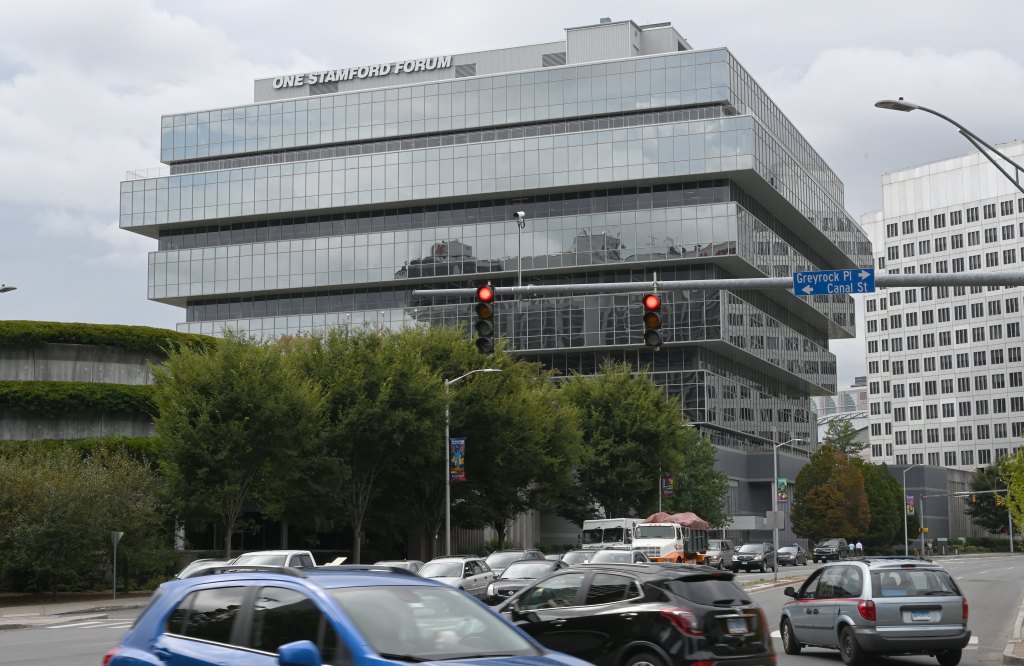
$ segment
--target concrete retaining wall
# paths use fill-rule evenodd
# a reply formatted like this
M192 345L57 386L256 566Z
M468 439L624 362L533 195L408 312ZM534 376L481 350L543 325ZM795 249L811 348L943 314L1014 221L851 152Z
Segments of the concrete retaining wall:
M0 412L0 440L9 440L18 441L48 439L63 439L70 440L112 435L131 436L150 436L155 433L152 418L147 415L97 414L93 415L61 416L56 418Z
M136 385L153 383L153 376L146 362L159 363L164 360L162 355L150 354L111 347L73 344L46 344L35 349L0 348L0 380L49 381L73 381Z

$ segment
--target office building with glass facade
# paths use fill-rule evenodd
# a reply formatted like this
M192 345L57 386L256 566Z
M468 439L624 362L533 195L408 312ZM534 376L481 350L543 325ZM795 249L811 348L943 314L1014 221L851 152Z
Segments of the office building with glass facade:
M871 453L874 460L898 466L921 464L964 470L983 467L1017 451L1024 429L1024 359L1022 355L1021 312L1023 289L994 286L951 286L883 289L865 299ZM877 270L894 274L1020 271L1024 257L1024 195L980 153L911 167L883 175L883 211L862 217L862 225L873 241ZM1017 162L1024 156L1024 140L998 147Z
M694 50L670 25L604 21L566 31L564 41L287 75L256 81L254 104L162 117L161 157L168 173L131 172L121 186L120 227L155 239L159 247L149 255L148 298L184 309L181 331L219 334L227 327L260 336L277 336L330 327L401 327L421 323L470 326L473 298L412 297L413 289L514 285L520 265L527 284L553 284L777 276L803 271L870 265L868 238L844 210L842 182L727 49ZM807 397L835 393L837 369L827 341L854 335L854 306L848 295L797 298L792 292L699 290L664 293L664 345L658 352L644 346L639 288L636 294L563 296L497 303L497 331L513 352L563 372L593 373L606 358L626 361L682 399L683 415L729 451L743 452L794 439L813 441L816 424ZM516 226L516 211L526 212L525 230Z

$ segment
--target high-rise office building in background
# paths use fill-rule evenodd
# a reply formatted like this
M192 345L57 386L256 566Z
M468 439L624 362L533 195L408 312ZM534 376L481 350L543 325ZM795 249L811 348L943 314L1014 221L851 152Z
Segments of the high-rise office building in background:
M353 52L342 69L286 74L255 82L255 104L163 116L160 156L169 174L131 174L121 185L120 226L157 241L149 257L148 298L184 309L179 330L216 335L228 327L263 337L334 327L400 327L418 324L470 326L473 298L412 298L412 291L436 287L513 286L520 265L527 283L550 284L783 276L799 271L871 265L868 239L845 211L842 182L727 49L693 50L671 25L602 20L599 24L567 29L564 41L370 64ZM854 335L854 306L849 296L799 298L790 292L697 290L664 294L664 345L658 352L644 346L639 288L636 294L563 296L497 303L497 332L513 352L563 372L594 373L606 357L627 362L682 399L683 414L721 446L739 452L792 439L812 440L815 423L807 397L836 391L836 367L827 341ZM526 212L525 229L516 224L516 211Z
M1001 457L1016 452L1024 432L1024 368L1020 288L952 286L879 290L865 299L871 453L874 460L899 465L923 464L968 470L989 465ZM873 241L877 270L891 274L1020 271L1024 265L1024 196L981 153L910 167L883 176L883 211L863 216L862 225ZM1024 142L1017 141L999 149L1018 162L1024 154Z

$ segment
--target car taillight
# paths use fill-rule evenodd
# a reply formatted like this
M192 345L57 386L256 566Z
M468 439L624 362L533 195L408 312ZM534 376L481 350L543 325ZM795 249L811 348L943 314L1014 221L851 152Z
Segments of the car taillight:
M963 597L962 599L963 615L963 619L965 623L968 619L969 609L969 605L966 597Z
M858 611L862 618L869 621L876 621L876 607L873 600L858 600Z
M115 655L120 651L120 647L114 647L106 652L103 657L102 662L102 666L108 666Z
M703 632L700 627L697 617L690 610L676 608L660 610L660 614L668 618L670 622L685 634L692 636L703 636Z
M769 626L766 614L764 610L760 606L757 610L758 615L761 628L767 635Z

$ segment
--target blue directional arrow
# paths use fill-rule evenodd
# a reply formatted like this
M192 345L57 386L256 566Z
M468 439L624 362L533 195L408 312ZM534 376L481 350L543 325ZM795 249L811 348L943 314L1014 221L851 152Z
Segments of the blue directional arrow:
M793 274L793 285L794 293L798 296L804 296L838 294L861 294L875 292L875 274L873 268L863 269L845 269L826 271L797 272Z

